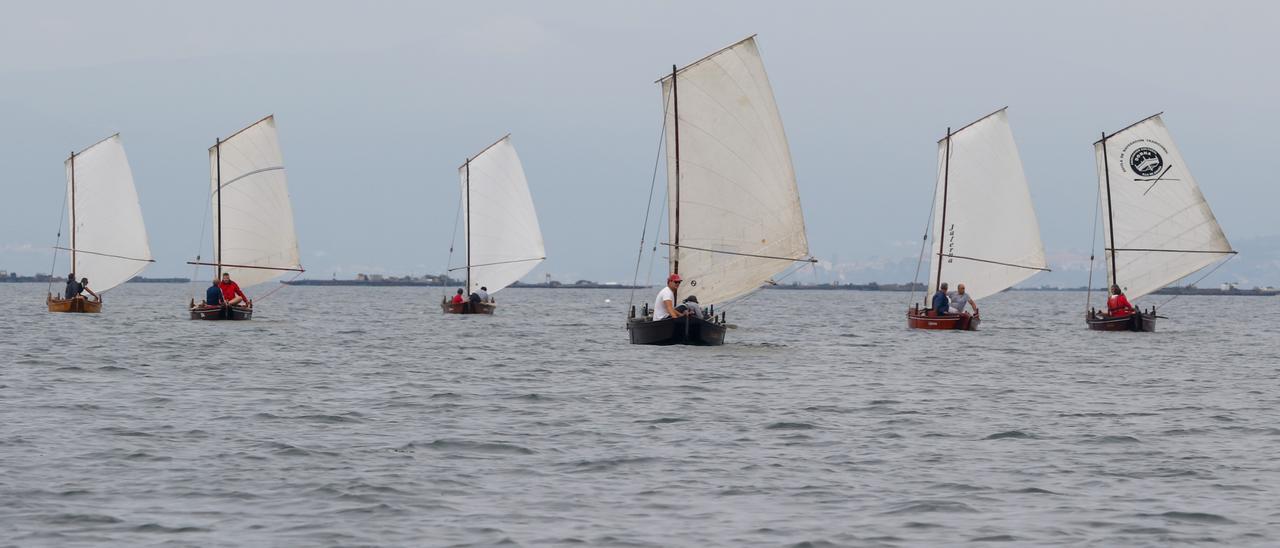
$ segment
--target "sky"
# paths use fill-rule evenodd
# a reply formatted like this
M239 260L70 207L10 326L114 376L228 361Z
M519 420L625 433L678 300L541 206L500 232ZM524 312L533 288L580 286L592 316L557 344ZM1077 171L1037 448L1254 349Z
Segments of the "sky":
M1280 126L1280 73L1274 62L1280 47L1280 2L997 2L619 2L276 2L231 0L215 3L118 1L26 2L7 5L0 33L0 271L48 272L65 188L63 162L68 154L119 131L127 149L155 258L148 276L192 276L187 261L208 251L208 146L270 113L277 117L306 277L351 278L357 273L422 274L444 271L458 203L457 165L508 132L521 156L543 230L548 259L525 279L631 281L662 124L660 75L755 33L791 144L811 250L823 262L797 281L902 281L911 277L929 210L936 168L936 142L945 132L1007 105L1053 272L1028 283L1084 284L1097 189L1092 144L1099 136L1161 111L1226 233L1243 255L1214 275L1242 282L1280 285L1280 226L1275 213L1280 187L1265 159L1275 157L1275 128Z

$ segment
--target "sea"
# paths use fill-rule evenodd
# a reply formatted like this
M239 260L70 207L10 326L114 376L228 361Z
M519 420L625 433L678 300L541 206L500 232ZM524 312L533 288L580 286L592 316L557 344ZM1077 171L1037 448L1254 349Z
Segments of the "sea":
M496 294L500 309L491 317L442 315L439 288L285 287L259 300L252 322L200 322L187 319L186 305L202 285L130 284L109 292L101 315L47 314L43 284L0 284L0 299L9 306L0 324L0 546L887 546L1278 546L1280 530L1280 298L1191 296L1142 298L1140 305L1162 304L1156 333L1098 333L1084 328L1085 292L1008 292L981 300L984 321L977 332L918 332L905 328L908 293L807 290L764 290L723 309L732 328L723 347L632 347L624 327L631 290L509 289ZM636 306L652 299L655 290L638 290ZM251 297L276 289L274 285L249 289Z

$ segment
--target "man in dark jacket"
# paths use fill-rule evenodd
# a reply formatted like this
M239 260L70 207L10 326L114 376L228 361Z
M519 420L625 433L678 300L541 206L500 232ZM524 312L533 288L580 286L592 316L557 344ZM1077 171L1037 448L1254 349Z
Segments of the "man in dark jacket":
M932 308L936 315L940 316L948 314L950 310L950 301L947 294L948 284L944 282L940 284L938 291L937 291L932 298Z
M215 277L211 286L206 291L206 295L205 306L221 306L223 295L219 284L219 280Z

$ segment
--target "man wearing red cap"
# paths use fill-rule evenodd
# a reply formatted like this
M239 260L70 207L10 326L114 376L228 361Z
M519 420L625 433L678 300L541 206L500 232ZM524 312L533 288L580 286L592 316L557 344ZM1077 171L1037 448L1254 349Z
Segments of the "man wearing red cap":
M667 285L658 294L654 304L653 321L657 321L669 318L678 318L687 314L682 312L675 309L674 301L675 297L675 292L678 288L682 280L679 274L672 273L668 278Z

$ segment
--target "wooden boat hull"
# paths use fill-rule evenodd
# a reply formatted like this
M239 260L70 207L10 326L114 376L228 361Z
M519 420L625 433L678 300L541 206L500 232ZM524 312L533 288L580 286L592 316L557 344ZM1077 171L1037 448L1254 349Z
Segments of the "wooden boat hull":
M1126 316L1113 317L1102 313L1092 314L1086 314L1086 322L1090 330L1101 331L1155 332L1156 316L1154 312L1146 313L1140 311Z
M67 313L100 313L102 306L101 301L95 301L82 297L78 297L71 299L63 299L48 295L47 300L48 312Z
M490 302L485 302L479 303L473 306L470 302L466 302L455 304L447 300L441 303L443 313L448 314L483 314L492 315L496 307L496 303Z
M199 305L190 307L190 320L206 320L210 321L223 320L228 320L239 321L252 319L252 307L232 306L214 306Z
M937 330L957 330L976 331L980 321L980 316L966 316L958 314L950 314L939 316L932 316L926 311L913 308L907 312L908 327L914 329Z
M657 321L637 318L628 320L628 328L631 344L654 345L687 345L716 346L723 345L727 329L725 325L701 318L687 316L679 318L669 318Z

